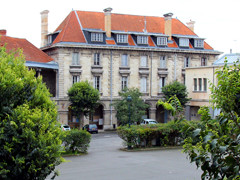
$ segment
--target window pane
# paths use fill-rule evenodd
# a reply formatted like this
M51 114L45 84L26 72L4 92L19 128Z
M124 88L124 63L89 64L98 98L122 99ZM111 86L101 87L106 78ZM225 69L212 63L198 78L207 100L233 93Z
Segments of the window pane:
M128 66L128 57L125 53L123 56L122 54L122 59L121 66Z
M201 66L206 66L207 64L207 59L204 57L202 57L201 60Z
M197 91L197 78L194 78L194 91Z
M189 60L189 57L185 57L184 66L185 67L190 67L189 62L190 64Z
M100 91L100 76L95 76L94 79L94 88Z
M100 53L95 53L94 56L94 65L100 65Z
M141 66L143 67L147 67L147 56L141 56Z
M167 45L167 38L165 37L158 37L157 40L157 45Z
M91 33L91 41L99 42L103 42L103 33Z
M126 88L127 88L128 82L128 78L126 77L122 77L122 83L121 81L122 89L122 90Z
M80 81L80 77L76 75L74 76L72 76L72 80L73 84L74 84Z
M72 65L79 65L79 53L75 52L72 54Z
M148 44L148 36L137 36L137 43L140 44Z
M185 38L180 38L179 41L179 46L184 47L189 47L189 39Z
M197 48L203 48L204 46L204 40L200 39L195 39L194 42L194 47Z
M120 43L128 43L128 35L122 34L117 34L117 42Z
M204 80L204 91L207 91L207 78L202 79Z
M165 85L165 77L160 77L159 87L160 85L159 90L159 92L162 92L162 89Z
M199 91L202 91L202 79L201 78L197 79L199 80Z
M160 56L160 68L166 68L166 60L165 56Z
M141 80L141 92L145 92L143 93L147 92L147 78L146 77L142 77Z

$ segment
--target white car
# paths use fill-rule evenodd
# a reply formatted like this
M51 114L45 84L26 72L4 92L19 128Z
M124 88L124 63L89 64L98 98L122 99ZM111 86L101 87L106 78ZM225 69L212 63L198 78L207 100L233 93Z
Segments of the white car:
M144 119L141 123L141 125L150 124L157 124L158 122L156 120L152 119Z
M66 131L67 131L71 130L70 126L65 124L63 125L61 125L61 130Z

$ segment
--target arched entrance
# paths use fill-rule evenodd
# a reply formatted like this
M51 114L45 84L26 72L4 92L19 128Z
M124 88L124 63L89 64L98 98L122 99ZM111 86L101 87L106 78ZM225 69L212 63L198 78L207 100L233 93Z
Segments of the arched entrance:
M98 129L103 129L104 121L103 111L104 109L103 105L100 104L98 107L97 109L96 107L94 114L91 116L90 117L89 124L96 124L98 127Z
M156 109L156 118L157 122L162 123L166 123L166 118L167 120L166 113L167 113L162 106L158 106L157 104Z

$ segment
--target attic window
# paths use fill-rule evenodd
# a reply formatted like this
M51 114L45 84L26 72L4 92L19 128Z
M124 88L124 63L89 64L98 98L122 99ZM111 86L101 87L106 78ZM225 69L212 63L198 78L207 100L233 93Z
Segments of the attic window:
M179 46L182 47L189 47L189 39L185 38L180 38L179 41Z
M48 44L51 44L52 42L52 35L48 35Z
M137 44L148 44L148 36L137 36Z
M103 42L103 33L91 33L91 41L94 42Z
M157 37L157 45L160 46L166 46L167 44L167 37Z
M195 39L194 42L194 47L197 48L203 48L204 46L204 40L202 39Z
M124 34L117 34L117 43L128 43L128 35Z

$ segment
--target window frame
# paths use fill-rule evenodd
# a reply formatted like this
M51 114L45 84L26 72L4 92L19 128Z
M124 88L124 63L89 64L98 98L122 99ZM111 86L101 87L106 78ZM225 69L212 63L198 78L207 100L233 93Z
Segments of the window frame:
M142 55L140 58L140 66L143 67L148 67L148 56L146 55Z
M128 88L128 77L126 76L122 76L121 81L121 88L122 92L125 88Z
M121 59L121 66L124 67L128 67L129 65L128 59L128 55L126 54L122 54Z
M117 34L117 43L128 43L128 35L126 34Z
M159 92L162 93L162 89L166 84L166 77L160 77L159 82Z
M93 81L93 87L99 91L100 93L101 87L101 77L99 76L94 76Z
M99 66L101 65L100 58L100 53L94 53L94 65Z
M179 46L182 47L189 47L189 39L187 38L179 38Z
M157 37L157 45L160 46L166 46L167 44L167 37Z
M148 43L148 36L140 35L138 35L137 38L137 44L147 45Z
M80 75L72 75L72 84L76 84L74 83L80 82Z
M193 81L194 91L198 91L198 83L197 78L194 78Z
M80 57L79 52L73 52L72 55L72 65L80 65ZM76 54L76 58L75 56Z
M190 67L190 58L189 57L185 57L184 60L184 68L189 67Z
M207 66L207 58L205 57L201 57L201 66Z
M142 93L147 93L147 77L143 76L145 77L141 77L140 82L140 89Z
M204 40L202 39L194 39L194 47L197 48L204 48Z
M162 68L166 68L167 67L166 56L160 56L160 62L159 67Z
M94 42L103 42L103 33L99 33L93 32L91 34L91 41Z

